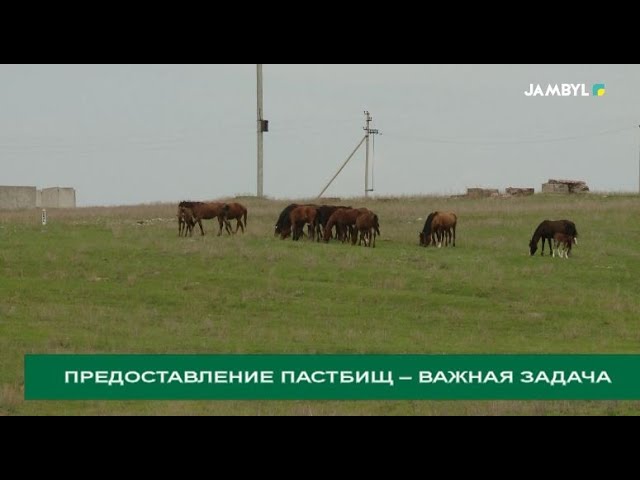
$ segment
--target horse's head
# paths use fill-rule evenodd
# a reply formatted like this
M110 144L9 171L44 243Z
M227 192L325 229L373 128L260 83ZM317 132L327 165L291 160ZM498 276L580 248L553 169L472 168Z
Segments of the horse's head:
M534 243L533 239L529 242L530 254L532 256L536 253L537 249L537 242Z
M423 232L418 232L419 241L419 245L422 246L426 245L425 244L425 236Z

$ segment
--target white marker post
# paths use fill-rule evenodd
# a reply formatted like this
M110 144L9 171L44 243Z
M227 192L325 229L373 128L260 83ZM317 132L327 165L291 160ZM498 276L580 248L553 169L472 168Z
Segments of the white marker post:
M44 227L47 223L47 213L45 209L43 209L42 212L42 224Z

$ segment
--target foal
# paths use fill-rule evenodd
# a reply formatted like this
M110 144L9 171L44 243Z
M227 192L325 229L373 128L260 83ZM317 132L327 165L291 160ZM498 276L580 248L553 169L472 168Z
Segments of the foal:
M554 258L557 251L560 258L568 258L569 254L571 251L572 246L576 241L575 237L571 235L563 233L555 233L554 236L555 249L552 254Z

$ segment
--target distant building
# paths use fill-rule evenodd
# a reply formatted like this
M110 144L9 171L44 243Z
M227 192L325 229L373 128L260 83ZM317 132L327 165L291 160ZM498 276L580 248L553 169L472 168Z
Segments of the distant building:
M40 190L33 186L0 186L0 209L5 210L27 209L34 208L76 208L76 193L74 188L51 187Z
M71 188L52 187L50 188L41 189L41 199L40 204L36 207L49 208L76 208L76 198L75 189Z
M37 199L37 189L33 186L0 186L0 209L6 210L27 209L36 207Z

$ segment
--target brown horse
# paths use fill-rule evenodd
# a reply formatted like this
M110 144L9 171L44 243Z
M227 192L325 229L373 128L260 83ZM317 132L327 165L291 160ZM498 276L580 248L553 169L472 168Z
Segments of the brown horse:
M434 247L438 243L438 247L442 247L442 242L444 239L447 246L453 239L452 243L455 248L456 229L457 223L457 217L455 213L451 212L440 212L436 211L429 214L426 221L422 232L419 232L420 245L427 247L433 242Z
M318 207L318 211L317 230L316 234L318 241L322 238L323 231L331 216L336 210L341 209L349 209L353 207L347 206L322 205Z
M329 219L324 231L324 241L327 243L332 236L332 231L334 224L336 227L336 235L338 239L342 240L343 244L347 239L347 232L352 232L352 237L355 235L354 228L357 218L362 214L371 212L365 208L361 208L359 209L339 209L334 212Z
M247 222L247 214L248 212L246 207L239 203L228 203L228 210L226 214L226 219L231 220L236 219L237 223L235 233L237 233L238 229L242 227L242 232L244 233ZM244 226L242 221L244 217Z
M315 233L316 229L318 212L316 206L299 206L292 209L289 216L291 228L293 234L291 239L296 241L303 235L304 225L309 223L309 238L312 239L313 237L312 233Z
M205 203L201 202L193 202L193 204L190 208L193 216L194 222L198 224L201 230L201 234L204 235L204 232L202 224L202 220L217 218L219 225L219 231L218 235L219 237L222 233L223 224L230 235L231 231L230 224L226 218L226 214L228 210L228 204L224 203L216 202Z
M292 210L299 206L308 206L315 207L317 206L312 204L302 205L292 203L283 209L279 216L278 220L276 221L274 235L276 236L280 235L281 239L288 238L292 232L290 220L290 215ZM309 232L309 236L311 236L311 232Z
M372 212L366 212L358 216L355 223L357 231L360 232L360 236L359 245L362 245L363 240L366 246L375 248L375 244L376 234L380 235L378 216ZM357 238L357 233L352 238L352 244L355 245Z

